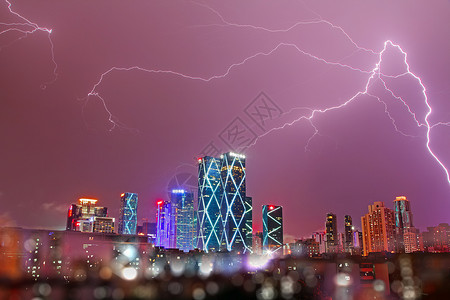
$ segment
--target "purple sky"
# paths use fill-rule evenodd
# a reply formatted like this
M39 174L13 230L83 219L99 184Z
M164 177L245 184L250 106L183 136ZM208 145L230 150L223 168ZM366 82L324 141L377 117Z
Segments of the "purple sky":
M312 124L305 120L274 130L312 112L303 108L322 109L343 104L359 91L363 91L372 70L379 59L378 55L357 48L348 37L360 47L380 52L386 40L391 40L407 52L411 71L422 79L433 112L428 119L430 125L450 121L450 17L450 1L444 1L322 1L208 1L206 6L199 1L95 1L13 1L11 9L42 27L50 28L58 74L56 81L42 89L41 85L54 79L50 45L47 33L39 30L23 39L19 30L0 33L0 136L2 141L0 149L0 223L14 222L22 227L64 228L67 208L80 197L92 196L109 209L109 215L118 217L120 192L139 192L139 218L155 219L155 200L167 197L167 188L175 175L196 174L196 157L211 141L224 152L230 150L220 136L238 117L259 139L247 151L247 193L254 198L254 229L261 229L261 204L283 205L286 234L300 238L324 227L325 213L334 212L342 229L345 214L350 214L358 228L369 203L383 200L389 208L395 196L404 195L410 199L416 225L419 229L450 221L450 187L445 172L426 148L426 126L418 127L413 117L424 124L427 110L419 82L411 76L383 77L389 88L404 99L410 110L386 91L380 80L371 80L368 95L359 96L343 108L315 115ZM259 128L244 111L262 91L281 111ZM444 164L450 166L450 126L437 126L432 128L430 146ZM380 70L386 75L398 75L407 71L401 53L395 47L387 47ZM95 90L105 102L94 96L86 98L103 73L113 67L129 68L135 66L150 70L169 70L180 74L212 80L193 79L170 73L152 73L135 70L109 72ZM8 11L7 2L0 2L0 23L25 23ZM9 28L30 30L30 26L0 26L0 32ZM324 61L347 65L362 72ZM309 22L288 29L300 21ZM320 16L328 22L315 22Z

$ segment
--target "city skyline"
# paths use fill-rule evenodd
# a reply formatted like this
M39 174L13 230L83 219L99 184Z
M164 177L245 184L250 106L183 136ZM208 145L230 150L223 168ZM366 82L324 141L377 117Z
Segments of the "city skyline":
M34 228L64 229L68 207L81 197L98 199L118 225L120 213L119 195L124 191L139 193L138 220L155 218L157 199L166 199L175 184L190 190L197 185L197 159L206 155L216 156L228 151L245 154L248 163L246 185L253 204L253 229L263 230L261 206L268 203L283 206L284 236L299 237L324 229L324 216L331 211L337 215L338 232L343 232L344 216L351 215L356 228L369 205L381 200L391 208L391 200L400 195L407 195L414 213L414 226L422 231L429 226L450 222L450 189L444 170L430 154L427 146L432 148L445 165L449 165L449 104L448 73L450 41L441 37L448 36L450 3L446 1L412 4L406 1L338 4L328 1L324 4L305 1L285 5L263 1L256 10L253 3L235 3L233 10L220 2L173 4L169 3L117 4L108 16L98 17L108 4L73 9L72 5L50 1L37 7L11 1L11 9L42 28L24 38L17 30L2 34L0 60L2 67L0 121L2 144L0 187L0 200L3 205L0 224ZM386 48L381 66L387 86L402 98L423 125L426 109L420 85L411 76L395 80L389 77L405 72L404 58L397 45L406 52L409 70L420 77L433 110L428 119L433 127L429 146L425 126L418 127L403 103L391 95L380 80L371 82L370 95L361 95L343 108L316 114L313 120L294 121L316 109L324 109L342 104L364 88L371 71L379 59L377 53ZM0 12L8 24L26 22L8 11L8 3L0 1ZM130 68L138 65L147 70L167 70L175 72L113 71L101 76L112 67ZM246 136L234 137L229 134L245 128ZM74 14L86 18L82 24L72 19ZM52 50L57 67L55 77Z

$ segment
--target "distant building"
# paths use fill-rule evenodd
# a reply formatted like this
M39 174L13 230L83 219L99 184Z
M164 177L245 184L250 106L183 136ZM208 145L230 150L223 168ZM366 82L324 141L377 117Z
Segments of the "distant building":
M137 212L138 198L138 194L134 193L121 193L121 200L119 220L118 230L119 234L126 234L135 235L137 227Z
M374 204L368 206L369 213L364 216L361 219L363 238L363 255L366 256L371 252L381 252L385 251L390 252L395 252L395 220L394 211L386 207L383 202L374 202Z
M170 201L159 200L157 203L157 214L156 218L157 222L157 235L155 245L159 247L170 248L170 236L174 235L173 231L173 227L171 223L173 223L172 212L172 206Z
M421 233L423 241L423 247L426 252L441 253L450 252L450 225L446 223L442 223L434 227L427 227L427 231Z
M344 239L345 237L344 244L344 251L347 253L352 253L353 251L353 227L352 220L351 216L347 215L345 215L344 234Z
M187 252L194 249L195 228L194 217L194 194L183 189L174 189L171 193L172 213L175 223L176 229L174 230L175 236L175 241L171 248L176 248Z
M67 219L66 230L73 231L89 232L108 233L114 233L114 229L115 219L107 216L107 207L102 207L96 206L97 199L80 198L78 201L80 203L71 205L68 211Z
M262 250L262 238L263 233L261 232L256 232L253 234L252 249L253 253L261 255L263 253Z
M413 225L413 217L412 212L410 207L410 203L405 196L401 196L394 199L394 204L396 236L396 240L397 252L402 252L409 253L419 251L420 247L419 242L419 231Z
M282 255L283 243L283 226L282 207L273 205L263 205L262 209L263 229L263 243L262 241L263 249L263 253L276 253Z
M148 241L152 243L155 243L156 241L157 231L157 227L155 222L149 222L145 218L142 224L143 225L138 225L137 228L137 234L139 235L143 235L148 237Z
M308 239L303 239L297 240L293 243L289 244L291 252L291 255L295 257L318 257L320 254L319 246L319 242L312 238Z
M337 219L336 215L331 213L327 213L326 224L326 252L331 253L337 253L339 244L338 243Z
M353 233L353 254L357 255L361 255L363 251L363 239L362 232L358 231L359 230L354 230Z
M320 232L316 232L312 234L312 238L319 244L319 253L322 254L326 252L326 232L322 232L324 231Z

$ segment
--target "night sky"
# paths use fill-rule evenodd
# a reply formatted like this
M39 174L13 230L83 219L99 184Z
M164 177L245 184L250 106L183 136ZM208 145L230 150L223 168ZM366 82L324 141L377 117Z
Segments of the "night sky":
M12 1L12 9L37 25L50 29L57 69L55 78L49 34L41 29L25 37L19 30L32 30L31 26L6 24L26 22L8 11L8 2L0 3L0 225L15 225L23 227L64 229L67 209L81 197L94 197L109 210L109 215L118 218L120 192L135 192L139 194L138 218L155 219L156 199L167 199L167 190L177 181L196 186L196 159L203 153L212 154L211 146L222 152L243 150L247 157L247 194L253 197L255 230L262 230L261 205L266 204L283 205L285 234L298 238L324 228L326 212L336 212L340 229L346 213L351 215L357 228L370 203L383 200L390 209L396 196L405 195L411 202L415 225L422 230L450 220L450 185L444 170L427 150L426 125L418 127L413 117L423 125L428 111L419 81L411 76L392 77L407 72L402 52L388 44L382 58L381 71L390 90L406 102L395 99L377 78L370 81L369 94L359 96L342 108L315 114L311 122L297 119L311 114L311 109L324 109L343 104L357 93L364 91L371 71L379 60L378 53L389 39L407 52L410 71L421 78L433 111L428 120L430 125L450 121L450 1L271 1L58 1ZM439 125L432 128L430 146L442 163L450 167L450 126ZM106 74L100 83L101 75L113 67L130 68L135 66L157 72L114 70ZM230 136L230 129L245 130L243 136ZM261 115L251 115L259 107ZM260 103L266 103L269 111L263 109Z

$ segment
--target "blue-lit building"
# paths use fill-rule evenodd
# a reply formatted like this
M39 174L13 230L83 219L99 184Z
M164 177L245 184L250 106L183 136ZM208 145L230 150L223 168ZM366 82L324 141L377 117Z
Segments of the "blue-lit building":
M221 159L208 156L198 159L199 166L198 173L198 195L197 234L198 238L197 243L197 248L206 251L219 251L220 249L223 230L223 224L221 216L221 199L222 195L221 174Z
M172 206L170 202L168 201L159 200L157 203L156 227L157 233L155 245L159 247L170 248L170 243L171 223L171 219Z
M248 220L251 216L251 210L248 209L247 201L252 198L246 199L246 182L245 159L244 155L231 152L221 155L221 173L222 195L220 203L223 226L223 236L221 246L222 250L234 251L238 253L244 253L251 252L251 244L248 244L247 230Z
M175 228L169 235L174 233L172 245L170 243L171 248L176 248L187 252L194 249L195 235L196 231L194 213L194 194L183 189L173 189L171 195L172 213L171 211L172 222L174 222Z
M263 230L263 239L262 243L263 249L263 253L267 253L271 254L276 252L282 254L283 244L283 226L282 207L273 205L264 205L262 208Z
M134 193L121 193L121 201L119 221L118 232L120 234L128 234L135 235L137 227L137 214L138 194Z

